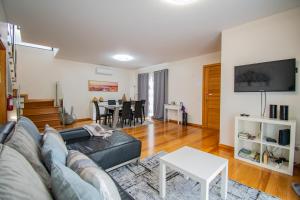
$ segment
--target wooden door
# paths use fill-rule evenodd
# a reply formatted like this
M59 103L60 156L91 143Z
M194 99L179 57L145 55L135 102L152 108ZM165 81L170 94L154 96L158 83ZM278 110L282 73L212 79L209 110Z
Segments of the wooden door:
M1 40L0 41L0 124L2 124L6 122L7 120L6 101L6 63L6 50Z
M202 91L203 99L202 125L204 128L208 128L215 129L219 130L220 124L220 90L221 70L221 66L218 62L218 64L205 65L203 69L203 93Z

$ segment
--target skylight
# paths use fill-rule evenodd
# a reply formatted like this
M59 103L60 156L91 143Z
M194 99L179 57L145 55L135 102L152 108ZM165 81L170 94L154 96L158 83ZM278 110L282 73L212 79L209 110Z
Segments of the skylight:
M46 46L30 43L23 42L22 40L20 28L16 26L14 26L15 28L14 27L15 35L15 44L24 46L29 47L41 49L52 51L54 50L54 48Z

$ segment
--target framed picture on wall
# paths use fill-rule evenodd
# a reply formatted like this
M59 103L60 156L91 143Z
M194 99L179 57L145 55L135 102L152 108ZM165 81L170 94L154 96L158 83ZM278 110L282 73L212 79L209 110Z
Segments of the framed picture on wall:
M110 92L118 92L118 83L116 82L101 81L89 80L88 83L88 89L89 91L93 91Z

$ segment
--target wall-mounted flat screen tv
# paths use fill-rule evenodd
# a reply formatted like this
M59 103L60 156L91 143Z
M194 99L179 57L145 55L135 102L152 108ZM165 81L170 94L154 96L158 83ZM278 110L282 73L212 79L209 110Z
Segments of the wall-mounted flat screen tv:
M295 91L296 69L296 59L286 59L288 60L283 60L268 62L238 66L235 66L235 70L234 91L237 92L260 92L265 91L265 92L288 91Z

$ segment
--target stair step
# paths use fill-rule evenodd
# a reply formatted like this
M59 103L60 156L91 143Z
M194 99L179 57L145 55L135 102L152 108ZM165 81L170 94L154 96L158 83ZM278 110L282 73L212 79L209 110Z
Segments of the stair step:
M23 115L28 116L34 115L49 114L59 113L58 108L54 107L50 107L48 108L36 108L24 109L23 111Z
M30 115L23 115L29 118L33 121L46 120L60 119L60 117L59 113L51 113L49 114Z
M51 127L59 131L62 130L62 126L61 125L59 126L53 126ZM38 127L38 130L41 131L39 132L43 134L45 128L43 127Z
M53 120L47 120L33 121L34 124L38 127L43 127L41 128L45 127L46 123L47 124L52 127L56 126L60 126L61 125L60 120L61 119L57 119Z
M54 100L52 99L44 99L34 100L33 99L26 101L24 104L24 109L38 108L42 108L53 107L54 105Z

